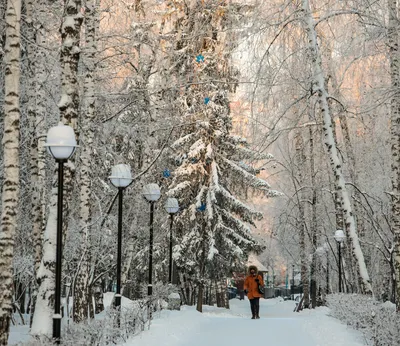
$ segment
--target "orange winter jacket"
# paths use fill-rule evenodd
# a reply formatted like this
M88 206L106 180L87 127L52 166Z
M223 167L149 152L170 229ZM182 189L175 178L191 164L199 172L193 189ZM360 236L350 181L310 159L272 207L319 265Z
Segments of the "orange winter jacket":
M263 288L264 286L264 282L261 275L257 274L255 276L251 275L248 275L245 280L244 285L244 290L245 290L249 291L247 295L248 299L254 299L252 298L262 297L262 296L258 291L258 284L260 284ZM259 279L258 283L254 280L258 278Z

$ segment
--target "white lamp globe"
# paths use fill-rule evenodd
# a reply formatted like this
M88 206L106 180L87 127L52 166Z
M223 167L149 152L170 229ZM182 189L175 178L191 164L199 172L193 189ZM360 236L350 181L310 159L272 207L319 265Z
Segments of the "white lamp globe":
M130 165L123 164L119 164L112 167L112 172L110 177L109 178L111 182L115 187L120 188L124 188L128 186L132 181L133 180L131 170L129 166Z
M152 202L153 202L157 201L160 197L161 193L160 192L160 188L157 184L153 183L152 183L144 186L142 192L143 196L145 197L147 201Z
M344 230L337 230L335 233L334 237L335 239L338 243L342 243L345 239L346 237L343 231Z
M73 154L77 145L75 137L74 130L69 126L60 123L57 126L50 128L47 134L47 140L45 145L49 153L57 160L65 160L70 158Z
M177 199L175 198L168 198L165 204L165 210L170 214L174 214L178 212L179 210L179 204Z

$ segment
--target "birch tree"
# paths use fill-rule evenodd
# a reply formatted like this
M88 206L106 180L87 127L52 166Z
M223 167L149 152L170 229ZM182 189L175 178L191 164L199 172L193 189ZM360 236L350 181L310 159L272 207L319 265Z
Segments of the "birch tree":
M345 221L348 228L349 235L352 240L352 246L353 254L357 261L358 268L358 272L361 282L361 289L363 293L372 294L372 289L368 272L365 263L363 253L361 249L357 233L349 196L342 171L342 164L337 149L332 128L332 122L331 113L328 100L328 94L326 90L324 73L322 69L321 57L318 46L314 20L311 13L309 0L302 0L302 8L304 17L303 21L305 30L307 34L309 43L309 50L311 58L312 72L312 80L313 92L317 93L318 97L318 101L323 120L323 127L325 139L325 143L330 159L333 172L335 176L335 182L343 200L343 210L345 217Z
M95 115L95 74L97 43L97 32L99 17L99 0L86 2L85 8L86 40L84 55L85 74L84 87L83 115L81 121L81 134L80 139L81 149L79 179L80 194L79 215L79 227L81 247L78 272L74 287L74 301L73 316L75 322L81 322L88 318L89 305L91 301L91 295L89 281L89 260L90 234L92 218L92 194L93 164L92 160L93 154L93 145L95 133L94 125Z
M44 228L45 210L45 179L46 173L45 169L46 165L45 141L46 107L46 76L45 69L46 53L44 49L46 46L46 36L44 27L44 23L46 19L46 1L41 0L33 4L33 1L26 1L27 22L30 26L28 33L29 37L28 47L28 58L31 66L28 78L30 83L28 92L29 98L29 103L28 114L30 121L30 128L31 140L30 151L31 203L32 230L31 235L34 257L34 277L36 278L40 264L42 252L42 243L41 241ZM31 304L31 323L34 313L34 309L37 293L37 286L35 281L34 283Z
M388 28L389 62L390 62L391 89L391 140L392 162L391 166L392 174L392 190L391 194L392 200L392 225L394 233L394 245L395 249L394 253L395 263L396 296L395 297L397 312L400 312L400 95L399 91L400 85L400 76L399 41L399 37L398 33L399 27L398 21L399 21L397 4L397 0L388 0L389 19Z
M0 253L2 254L0 258L0 345L8 345L8 340L12 310L13 274L13 266L14 237L16 233L17 221L17 217L16 212L18 208L19 192L19 130L20 108L19 104L20 88L20 42L21 0L10 0L7 2L6 17L6 41L4 53L5 75L5 81L4 132L2 141L4 161L4 177L2 191L2 198L0 232Z
M79 103L79 96L77 78L77 74L80 51L79 45L80 35L80 30L83 18L81 11L81 1L77 0L65 0L64 5L64 15L61 27L61 36L62 42L60 60L62 68L62 77L61 98L58 105L61 119L64 123L73 127L76 132L77 126ZM39 288L35 310L36 312L32 324L31 333L35 335L40 334L51 335L52 331L52 320L54 301L55 277L55 259L57 208L57 180L55 177L50 198L50 202L43 242L43 252L42 259L38 273ZM65 184L66 190L64 202L69 199L71 194L73 165L70 159L65 167ZM68 208L64 208L66 221L68 214ZM64 222L64 228L68 223Z
M317 190L316 179L315 158L316 152L314 148L314 140L315 134L312 127L310 125L309 130L309 143L310 179L312 192L311 193L311 213L310 230L311 236L312 254L312 258L310 268L310 284L311 306L312 308L316 308L317 304L317 264L318 256L317 258L318 237L317 226L318 228L317 215ZM314 120L310 115L310 121Z
M299 243L300 256L301 264L301 280L303 284L304 300L304 308L308 308L310 303L309 300L310 295L309 288L309 278L308 261L306 241L307 226L306 222L305 211L305 198L304 185L305 181L303 175L306 159L304 151L304 143L302 133L298 131L295 137L296 163L298 184L300 185L298 190L296 194L299 212L298 221Z

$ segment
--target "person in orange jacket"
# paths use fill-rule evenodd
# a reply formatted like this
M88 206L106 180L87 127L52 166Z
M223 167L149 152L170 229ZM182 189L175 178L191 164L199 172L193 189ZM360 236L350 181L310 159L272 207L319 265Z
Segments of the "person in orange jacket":
M259 300L262 295L258 289L258 285L264 286L264 282L262 276L258 274L258 270L256 266L252 265L249 268L249 274L246 278L244 284L244 291L248 298L250 302L251 309L252 315L252 319L259 319Z

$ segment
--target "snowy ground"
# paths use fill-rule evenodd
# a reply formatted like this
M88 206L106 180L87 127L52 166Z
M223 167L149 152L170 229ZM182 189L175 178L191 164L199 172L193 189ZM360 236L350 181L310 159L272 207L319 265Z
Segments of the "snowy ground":
M241 301L237 299L230 300L231 308L230 310L204 306L203 314L198 313L194 307L183 306L181 311L163 311L155 316L150 329L133 338L123 346L218 346L227 345L232 346L255 345L292 346L358 346L367 345L361 334L348 328L337 320L328 316L328 309L324 307L313 310L308 310L297 313L293 312L294 301L285 301L277 298L267 300L261 299L260 304L260 320L250 320L249 300Z
M183 306L181 311L173 311L165 310L155 314L151 324L151 328L129 340L124 346L222 346L226 345L233 346L261 345L278 346L363 346L367 345L362 335L333 318L328 316L329 308L323 307L313 310L306 310L299 313L293 312L294 301L284 301L280 298L264 300L260 300L260 320L251 320L249 303L247 299L243 301L236 299L230 300L231 309L227 309L204 306L202 314L197 312L194 307ZM11 326L10 345L20 344L29 340L29 327L25 326ZM111 293L105 296L105 306L109 303L113 294ZM123 299L123 305L127 307L129 303L129 299Z

